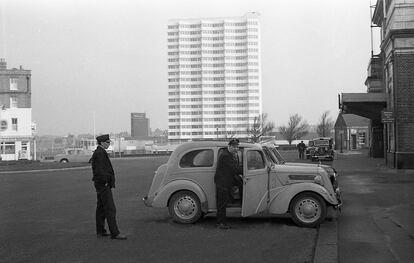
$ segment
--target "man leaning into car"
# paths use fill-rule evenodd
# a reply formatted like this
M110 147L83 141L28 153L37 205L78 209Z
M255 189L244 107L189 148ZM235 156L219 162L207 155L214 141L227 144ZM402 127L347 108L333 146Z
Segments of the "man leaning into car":
M221 229L227 229L231 228L226 222L226 208L231 198L231 192L233 185L234 179L239 173L239 167L237 153L239 143L239 139L233 139L228 143L228 147L224 149L219 157L216 171L214 179L216 186L216 192L217 222L217 227Z

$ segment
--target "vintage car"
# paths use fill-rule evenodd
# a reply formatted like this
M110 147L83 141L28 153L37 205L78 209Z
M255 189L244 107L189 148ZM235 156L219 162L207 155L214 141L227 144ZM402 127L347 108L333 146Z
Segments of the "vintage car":
M66 148L64 153L55 155L54 157L54 161L63 163L70 162L90 162L91 156L92 158L93 151L81 148Z
M327 209L340 208L339 189L336 183L332 181L331 174L324 168L318 165L292 165L285 163L278 163L277 159L269 148L259 144L241 143L238 152L241 167L243 171L241 175L243 182L241 188L234 186L233 199L227 210L230 213L246 217L262 213L278 216L290 215L297 225L307 227L315 227L324 221L327 214ZM175 149L167 163L160 166L155 173L147 196L143 198L145 205L152 207L168 207L171 216L177 223L193 223L199 220L203 215L216 212L216 192L214 180L218 156L227 146L227 142L219 141L195 141L182 144Z
M312 140L312 145L313 145L309 150L309 158L313 161L325 160L332 161L334 160L334 155L335 153L333 149L333 139L328 137L323 137L319 138L316 138Z
M315 151L314 150L314 142L313 140L309 140L308 143L308 144L305 150L305 155L306 159L310 159L311 157L311 152Z

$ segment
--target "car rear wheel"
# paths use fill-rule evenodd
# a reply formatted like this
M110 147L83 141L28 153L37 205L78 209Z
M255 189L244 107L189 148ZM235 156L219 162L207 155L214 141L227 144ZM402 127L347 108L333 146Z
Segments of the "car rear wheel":
M184 224L188 224L193 223L200 219L202 215L201 207L199 199L196 194L190 191L181 191L174 194L171 198L169 202L169 212L175 222Z
M291 205L291 210L292 219L297 225L305 227L315 227L322 223L325 219L327 210L325 201L317 194L308 192L309 193L302 193L298 195L292 200Z
M61 158L60 163L67 163L69 161L66 159L62 159Z

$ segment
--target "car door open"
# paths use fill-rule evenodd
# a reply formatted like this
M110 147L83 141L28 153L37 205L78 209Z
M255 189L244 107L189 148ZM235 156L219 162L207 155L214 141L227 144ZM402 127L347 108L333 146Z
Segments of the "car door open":
M255 214L265 211L267 207L268 175L266 163L264 155L262 151L258 150L253 150L245 149L244 154L245 158L243 163L244 169L243 182L244 180L243 191L242 212L242 216L246 217Z

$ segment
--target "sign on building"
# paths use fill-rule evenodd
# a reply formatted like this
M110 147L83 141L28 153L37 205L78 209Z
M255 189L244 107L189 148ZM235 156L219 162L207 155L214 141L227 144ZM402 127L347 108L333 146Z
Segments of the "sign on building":
M382 123L393 123L395 121L394 112L392 111L382 111L381 114L381 119Z

